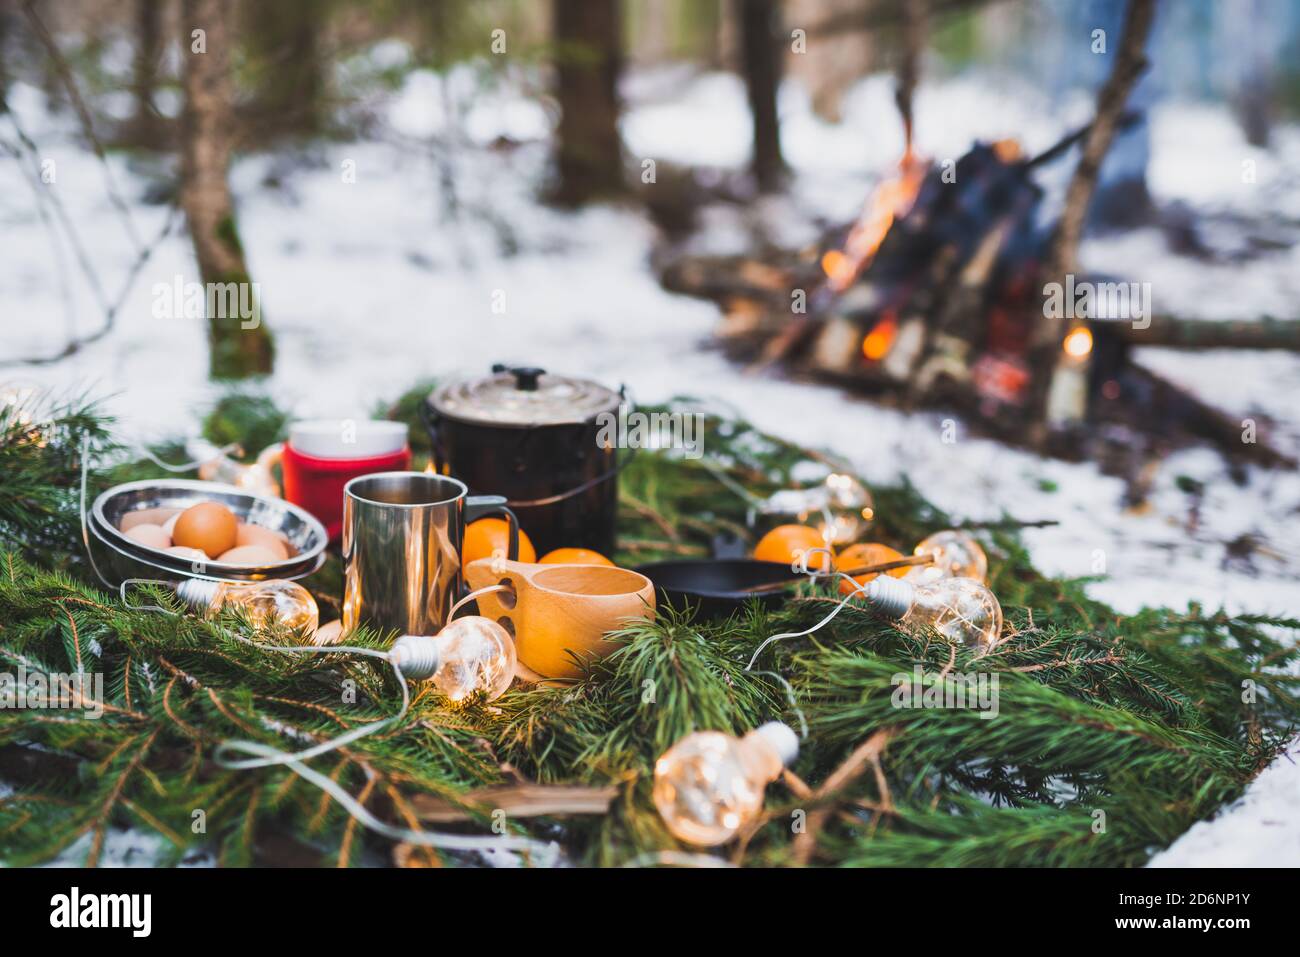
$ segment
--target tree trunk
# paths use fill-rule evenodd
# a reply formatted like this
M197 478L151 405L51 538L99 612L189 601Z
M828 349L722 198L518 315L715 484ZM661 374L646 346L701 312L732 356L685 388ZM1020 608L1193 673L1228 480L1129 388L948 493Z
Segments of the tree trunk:
M6 7L0 7L0 104L3 104L6 99L9 88L10 78L10 65L9 61L10 51L10 42L13 32L12 18L16 15Z
M135 107L128 134L131 142L149 148L160 146L162 141L163 122L154 102L154 95L157 87L158 69L164 50L162 19L165 5L161 0L135 0L136 38L133 67L132 90Z
M273 345L269 331L262 322L256 288L251 283L237 231L227 175L231 155L233 85L230 67L231 39L229 4L222 0L183 0L181 21L184 90L186 99L182 127L182 170L181 203L187 218L203 283L220 284L227 290L240 289L251 307L251 315L229 315L229 308L214 309L214 295L207 296L211 375L215 378L240 378L272 371ZM199 39L192 34L204 31Z
M781 150L777 104L777 94L781 72L781 58L776 39L776 28L779 18L778 0L734 0L741 33L742 62L753 126L753 150L751 169L760 191L767 192L775 190L780 184L785 168Z
M621 23L618 0L554 0L553 21L557 81L556 94L562 114L557 131L556 171L559 177L552 198L564 205L574 205L624 191L617 83L621 66Z
M1064 206L1046 255L1040 285L1064 281L1066 275L1077 271L1077 253L1089 205L1096 187L1101 166L1121 121L1128 96L1148 64L1144 52L1155 14L1155 0L1129 0L1119 49L1110 75L1099 92L1095 116L1082 140L1081 156L1068 186ZM1042 439L1053 375L1044 370L1060 370L1061 348L1070 320L1045 316L1036 319L1035 332L1029 353L1029 367L1043 371L1034 376L1028 405Z
M895 96L904 127L905 148L910 155L914 141L914 95L920 76L921 63L927 30L926 15L926 0L904 0L903 6L902 51L899 64Z
M253 0L243 8L247 17L247 26L242 32L257 80L254 98L249 110L259 134L272 135L283 133L312 134L322 126L322 99L325 86L319 47L320 24L327 14L327 0Z

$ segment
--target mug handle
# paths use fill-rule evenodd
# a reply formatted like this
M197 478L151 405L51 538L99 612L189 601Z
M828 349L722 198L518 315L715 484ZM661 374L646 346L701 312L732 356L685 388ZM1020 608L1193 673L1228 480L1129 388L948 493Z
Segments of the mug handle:
M517 518L513 511L509 508L505 497L496 495L478 495L465 498L464 515L465 526L478 519L498 512L508 523L508 539L507 560L517 561L519 552L519 527Z

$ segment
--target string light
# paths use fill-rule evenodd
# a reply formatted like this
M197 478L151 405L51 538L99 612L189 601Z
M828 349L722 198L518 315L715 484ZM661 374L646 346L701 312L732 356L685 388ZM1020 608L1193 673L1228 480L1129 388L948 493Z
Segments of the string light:
M929 583L944 578L969 578L981 583L987 580L988 560L985 551L976 539L967 532L959 530L945 530L930 535L915 546L914 555L931 555L934 561L930 564L914 566L903 578L917 584Z
M319 611L316 601L305 588L291 581L275 579L252 582L232 582L201 579L188 579L174 586L176 594L189 605L213 614L223 609L238 609L244 611L255 626L264 627L274 620L294 629L301 629L308 633L316 631L319 621Z
M769 722L740 738L718 731L692 732L677 742L655 763L653 800L668 829L681 841L702 847L725 843L761 812L765 789L798 754L798 738L792 729L781 722Z
M758 512L767 518L786 517L794 524L814 524L826 544L838 547L857 541L875 519L874 503L870 492L864 484L851 475L843 473L831 473L820 483L807 488L779 490L766 498L758 501Z
M257 741L226 740L217 748L213 760L222 767L240 771L282 765L329 794L356 820L372 831L398 841L446 849L487 851L518 850L537 857L548 866L557 858L554 847L525 837L448 834L396 827L377 818L334 780L305 765L304 761L342 747L379 730L398 726L410 711L411 695L408 680L431 680L451 700L461 700L475 691L483 691L490 701L504 693L514 678L516 656L513 639L503 627L487 618L472 616L453 620L435 636L402 635L388 651L354 646L269 646L243 638L239 640L264 650L296 654L348 654L379 659L391 665L403 698L398 714L356 727L336 737L294 754ZM500 590L503 586L492 586L470 593L452 608L449 618L466 602L490 590Z
M450 701L459 702L477 692L482 692L487 700L494 700L504 694L514 678L517 658L514 641L504 627L489 618L478 616L469 616L452 621L435 636L404 635L396 641L389 653L389 660L408 677L417 680L429 679Z
M192 457L189 461L177 463L165 462L142 444L138 449L139 454L167 472L178 474L196 470L201 480L231 485L246 491L271 497L280 497L280 488L273 475L272 468L282 458L283 444L277 443L265 449L252 464L243 464L231 458L231 454L242 454L236 442L219 447L202 438L192 438L185 443L186 453Z
M944 578L918 585L906 579L879 576L860 587L861 593L880 613L905 625L932 628L949 641L977 649L981 654L986 653L1000 640L1003 617L1002 609L996 597L983 583L970 578Z

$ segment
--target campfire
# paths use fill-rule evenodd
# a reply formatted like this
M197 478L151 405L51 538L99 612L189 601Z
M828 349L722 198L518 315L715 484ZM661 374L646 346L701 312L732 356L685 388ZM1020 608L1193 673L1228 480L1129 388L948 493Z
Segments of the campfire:
M1141 330L1099 310L1068 325L1057 342L1056 365L1035 360L1034 336L1045 315L1041 273L1054 231L1036 171L1064 156L1086 133L1085 127L1039 155L1028 157L1014 140L978 143L954 163L934 164L909 149L871 191L858 217L804 250L725 257L680 256L667 262L661 279L669 289L713 299L723 310L716 337L724 349L756 370L781 364L797 375L832 381L906 408L957 408L974 427L1010 442L1026 442L1036 419L1057 427L1047 450L1068 457L1112 458L1120 434L1125 471L1140 471L1140 462L1175 445L1209 439L1229 454L1271 464L1290 463L1265 443L1242 446L1239 423L1130 360L1133 344L1178 344L1186 329L1178 321L1159 316ZM1042 408L1032 401L1037 394L1047 395ZM1111 277L1080 277L1102 283Z
M841 294L851 286L874 258L895 220L906 215L915 201L928 165L916 157L909 145L896 172L879 185L864 208L863 213L850 229L842 249L829 249L820 261L827 278L825 288L835 295Z

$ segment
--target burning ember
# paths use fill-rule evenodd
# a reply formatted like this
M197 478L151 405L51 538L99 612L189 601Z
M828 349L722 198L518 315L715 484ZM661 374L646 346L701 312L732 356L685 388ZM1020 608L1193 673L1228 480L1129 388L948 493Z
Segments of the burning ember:
M830 250L822 258L822 268L827 276L830 290L837 295L845 291L871 262L896 219L902 217L912 208L929 166L909 148L900 160L897 171L879 184L847 236L843 250Z
M891 310L887 310L863 340L862 350L865 358L872 361L880 361L888 354L897 335L898 325L896 314Z

